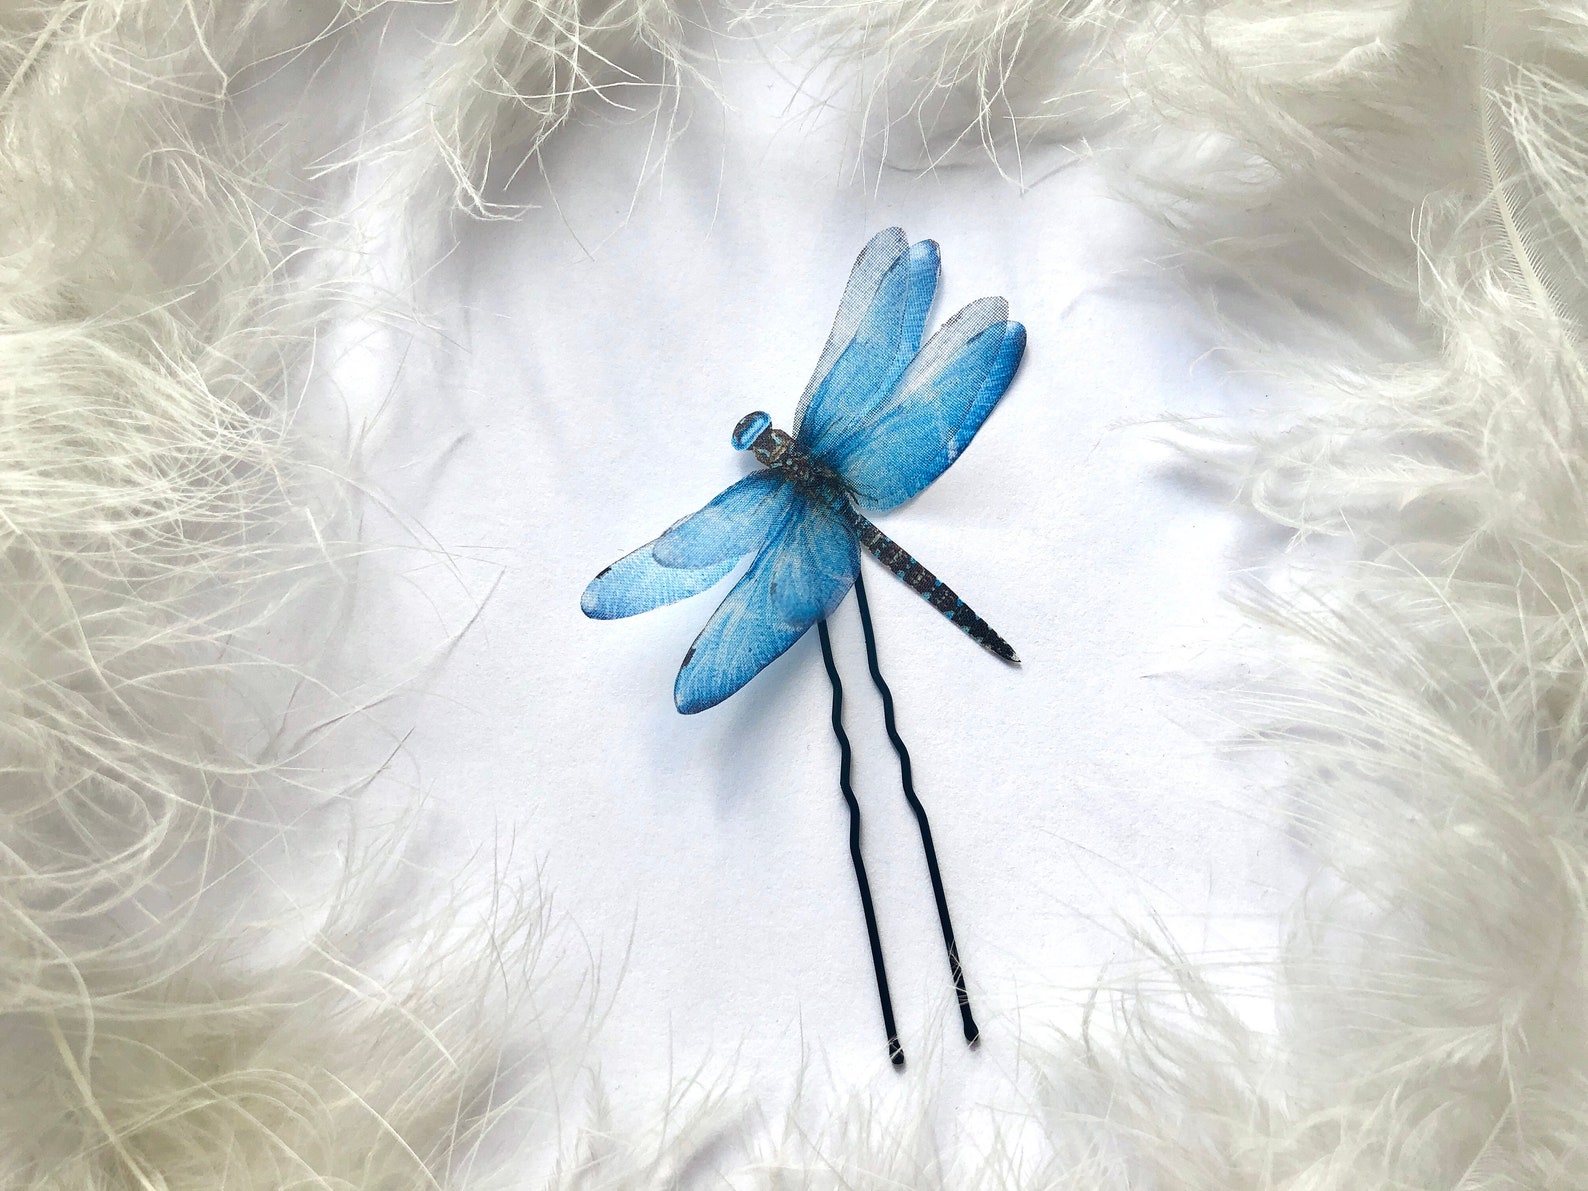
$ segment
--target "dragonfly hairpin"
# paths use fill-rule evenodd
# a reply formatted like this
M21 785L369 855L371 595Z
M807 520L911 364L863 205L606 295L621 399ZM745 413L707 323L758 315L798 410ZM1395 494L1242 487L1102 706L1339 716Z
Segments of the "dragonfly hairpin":
M583 592L582 609L594 619L632 616L701 593L721 581L746 555L752 560L687 652L674 685L675 705L685 715L706 710L734 694L815 624L833 691L832 722L840 747L840 786L850 812L850 851L868 931L890 1059L903 1066L877 925L860 849L860 811L849 782L850 746L842 725L842 689L825 620L855 587L871 675L882 697L886 729L898 755L904 792L920 829L967 1043L978 1040L925 809L914 792L909 755L897 731L892 695L882 677L858 553L863 548L979 645L1007 662L1019 664L1013 649L954 592L863 515L890 510L927 488L962 453L1006 390L1024 353L1025 329L1010 319L1004 298L982 298L964 307L921 344L939 273L939 246L928 240L911 245L901 228L876 234L856 259L826 345L795 411L792 434L776 428L761 410L741 418L731 435L734 448L749 451L764 468L728 487L701 509L601 572Z

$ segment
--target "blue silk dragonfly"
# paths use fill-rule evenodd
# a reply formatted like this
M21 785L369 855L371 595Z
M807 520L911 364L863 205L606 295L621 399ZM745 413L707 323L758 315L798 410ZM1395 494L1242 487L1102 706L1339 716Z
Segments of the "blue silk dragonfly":
M887 511L921 492L964 451L1007 388L1025 349L1025 327L1010 320L1004 298L983 298L961 309L921 347L922 332L938 284L939 250L932 240L910 245L902 230L892 227L874 237L857 258L826 346L796 409L792 435L774 427L765 412L749 413L733 429L733 447L750 451L765 468L733 484L699 510L601 572L583 592L582 610L596 620L627 617L678 601L714 586L746 555L754 559L691 646L675 682L675 704L686 715L706 710L732 695L843 601L858 574L861 546L973 639L1006 661L1018 663L1014 650L948 587L860 513Z
M1014 650L952 590L861 513L891 510L921 492L958 459L1004 394L1021 360L1027 336L1001 296L978 299L957 312L921 345L938 282L940 249L930 239L911 245L901 228L890 228L874 236L857 258L819 361L796 407L792 434L776 428L762 410L745 415L733 429L732 444L764 465L656 538L605 569L584 590L581 609L595 620L627 617L682 600L715 586L746 556L752 561L688 650L675 682L675 707L686 715L709 709L735 693L816 624L834 691L833 721L842 749L841 783L851 808L851 851L866 913L891 1056L902 1066L868 887L858 848L858 807L848 786L848 743L841 726L841 690L824 621L856 586L873 679L883 693L886 727L900 757L906 795L921 827L968 1042L976 1038L924 810L913 793L907 754L895 728L891 695L881 678L858 554L862 547L968 636L1001 659L1018 665Z

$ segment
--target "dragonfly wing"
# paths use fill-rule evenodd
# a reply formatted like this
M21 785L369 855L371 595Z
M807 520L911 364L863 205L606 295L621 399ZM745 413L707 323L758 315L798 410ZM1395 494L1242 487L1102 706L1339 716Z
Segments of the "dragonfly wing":
M814 449L826 436L859 419L886 397L920 345L922 333L937 287L940 254L934 241L923 241L911 246L901 228L890 228L875 236L856 259L824 351L797 407L792 432L807 449Z
M797 404L793 425L794 434L800 434L813 398L839 358L852 341L884 282L895 264L909 249L908 238L900 227L890 227L876 234L865 246L855 260L830 333L815 369Z
M885 511L913 497L945 471L968 445L1005 392L1019 364L1025 345L1025 328L1009 320L1007 302L1001 298L986 298L973 302L947 321L910 363L887 400L858 423L825 441L813 457L839 474L865 508Z
M704 591L717 583L732 570L736 560L730 559L708 567L685 569L664 567L653 557L654 541L637 549L602 571L585 589L581 599L581 608L589 618L601 620L628 617L671 604Z
M812 624L833 612L852 586L859 563L854 531L835 511L803 494L796 494L780 525L775 528L755 561L721 604L689 650L675 683L675 701L679 711L688 715L712 707L734 693L793 644Z
M736 559L757 548L788 508L793 487L785 477L770 470L758 470L725 489L703 508L672 526L653 543L655 559L664 567L690 569L714 565L726 559Z
M762 471L731 485L700 510L676 523L659 537L605 569L586 587L581 600L582 610L593 619L615 619L650 611L704 591L722 579L743 555L756 551L786 514L793 495L792 485L770 472Z

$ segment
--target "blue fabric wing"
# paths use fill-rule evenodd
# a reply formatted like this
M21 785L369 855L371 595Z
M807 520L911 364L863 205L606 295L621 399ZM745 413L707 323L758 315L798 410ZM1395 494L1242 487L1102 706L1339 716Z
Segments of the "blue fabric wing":
M831 508L798 492L751 567L729 593L688 651L675 683L675 702L680 713L691 714L710 708L733 694L787 649L818 620L832 613L848 593L859 566L857 543L851 526Z
M808 449L814 449L827 435L857 421L887 397L918 348L938 283L939 247L929 240L911 246L901 228L889 228L875 236L861 252L853 267L831 331L816 368L801 397L794 417L793 434Z
M1025 328L1009 320L1006 300L986 297L968 305L944 324L909 364L886 400L863 418L824 437L812 457L836 471L864 507L883 512L913 497L942 474L968 445L1005 392L1019 364L1025 345Z
M770 470L759 470L728 487L704 507L673 526L653 542L654 559L664 567L690 569L713 566L725 560L737 559L759 546L788 509L794 487L785 476Z
M793 486L777 474L763 470L730 486L700 510L678 522L658 538L637 549L601 572L585 589L580 603L584 613L594 619L615 619L646 612L700 593L720 581L742 556L758 549L773 529L780 525L792 502Z
M585 588L580 607L589 618L601 620L628 617L671 604L704 591L717 583L732 570L736 560L731 559L712 566L688 570L664 567L656 561L652 552L654 542L640 547L605 569Z

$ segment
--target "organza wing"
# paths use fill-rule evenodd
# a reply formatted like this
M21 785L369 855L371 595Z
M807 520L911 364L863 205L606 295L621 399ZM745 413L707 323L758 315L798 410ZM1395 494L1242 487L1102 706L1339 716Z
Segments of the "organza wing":
M901 228L890 228L874 237L857 258L821 358L797 406L793 427L794 436L809 450L827 434L864 416L878 402L885 398L918 348L938 282L939 256L937 245L929 240L910 246Z
M697 512L676 523L660 536L603 570L584 590L580 607L592 619L612 619L631 616L661 607L704 591L722 579L743 555L757 550L783 518L793 497L792 485L770 471L760 471L730 486Z
M725 489L703 508L677 523L654 541L654 556L663 567L689 569L712 566L726 559L736 559L757 548L786 513L792 499L793 485L782 475L771 470L758 470Z
M704 591L717 583L733 569L736 560L731 559L711 566L687 570L664 567L656 561L652 552L655 543L651 541L603 570L584 590L580 607L589 618L601 620L628 617L671 604Z
M1007 319L1008 307L1003 298L986 298L973 302L947 321L910 363L888 400L852 427L825 440L813 457L838 473L864 507L883 512L916 495L946 470L966 447L1005 392L1019 364L1025 345L1025 327Z
M799 399L793 421L793 430L797 437L801 433L812 399L838 359L853 339L884 281L896 263L909 249L908 238L901 228L890 227L876 234L863 248L854 262L829 335L815 369Z
M830 614L846 596L860 564L855 536L847 522L827 506L800 493L751 566L720 605L687 654L674 686L677 710L688 715L710 708L734 693L793 644L815 622Z

